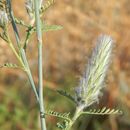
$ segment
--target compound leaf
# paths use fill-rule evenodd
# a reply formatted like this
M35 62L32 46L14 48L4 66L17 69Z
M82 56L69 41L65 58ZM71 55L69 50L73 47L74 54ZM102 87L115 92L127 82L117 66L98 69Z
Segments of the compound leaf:
M45 115L48 115L60 118L65 119L63 120L71 121L71 119L69 117L70 113L61 113L51 110L49 110L45 112Z
M5 67L10 68L18 68L20 67L16 64L12 63L6 63L0 66L1 68Z
M50 1L46 1L48 2L46 3L42 6L40 10L40 14L42 14L49 8L54 4L54 0L48 0Z
M80 113L82 114L89 114L100 115L104 115L117 114L122 114L122 111L117 109L112 109L104 107L101 109L96 109L98 110L94 109L90 109L89 111L84 111Z
M42 31L45 32L52 31L61 30L63 27L60 25L43 25L42 27Z

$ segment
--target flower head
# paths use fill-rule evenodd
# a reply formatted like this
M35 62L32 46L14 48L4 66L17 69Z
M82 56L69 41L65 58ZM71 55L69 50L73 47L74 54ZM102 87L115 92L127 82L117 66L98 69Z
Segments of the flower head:
M27 0L25 4L26 9L28 14L31 20L32 19L34 18L34 4L33 0Z
M113 41L111 37L106 35L102 35L98 38L97 43L95 49L93 50L91 58L89 59L86 71L84 75L80 80L79 88L78 86L75 90L76 96L76 100L79 106L86 107L87 107L93 104L94 103L99 101L99 96L101 93L101 89L103 88L104 78L105 78L108 67L111 60L111 55L112 51Z
M0 25L1 27L5 27L5 26L8 22L9 21L8 18L7 13L4 11L0 11Z
M30 18L30 19L34 19L34 14L35 16L34 11L34 0L26 0L25 5L27 12ZM41 8L43 0L39 0L39 10Z

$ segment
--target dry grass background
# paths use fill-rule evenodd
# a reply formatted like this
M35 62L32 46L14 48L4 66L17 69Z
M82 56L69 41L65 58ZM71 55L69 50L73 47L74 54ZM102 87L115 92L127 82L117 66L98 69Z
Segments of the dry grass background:
M129 88L130 80L130 18L130 0L72 0L66 0L62 1L60 0L56 0L54 6L49 9L46 13L44 17L44 21L49 24L59 24L64 26L63 30L55 32L51 32L44 34L43 38L44 44L44 66L45 84L51 87L55 88L61 83L66 81L63 80L77 80L82 73L84 69L87 62L87 58L90 53L96 39L98 35L103 34L108 34L112 36L115 41L115 46L113 54L113 60L108 77L108 81L106 89L108 90L107 105L111 107L116 106L118 101L120 101L119 105L120 104L124 104L129 110L130 106L130 86ZM20 71L16 71L3 69L0 72L0 77L1 83L0 90L3 94L5 84L13 83L14 81L18 79L23 81L24 77L24 74L19 75ZM36 56L37 58L36 45L33 38L28 47L28 55L29 61L33 71L35 80L37 83L37 70L35 66L37 63ZM1 39L0 44L0 58L1 64L7 61L11 61L16 62L15 58L5 43ZM13 4L15 13L18 17L23 19L28 22L28 18L25 13L26 13L24 6L24 0L18 0L20 1L13 0ZM114 118L112 118L110 122L112 125L111 130L116 130L119 128L114 124ZM24 39L25 31L20 27L21 34L21 38ZM11 34L12 38L13 40L13 34ZM124 128L123 130L128 130Z

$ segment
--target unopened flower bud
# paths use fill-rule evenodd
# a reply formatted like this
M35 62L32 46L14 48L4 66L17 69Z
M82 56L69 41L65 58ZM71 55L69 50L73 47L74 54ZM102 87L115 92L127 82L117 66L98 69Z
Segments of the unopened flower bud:
M27 12L30 18L30 19L34 19L35 15L34 17L35 13L34 15L34 0L26 0L25 5ZM41 8L42 4L43 1L41 0L39 0L39 10Z
M25 4L26 9L28 14L31 20L32 19L34 18L34 4L33 0L27 0Z
M0 26L3 27L7 24L8 24L8 20L9 22L7 14L5 11L0 11Z

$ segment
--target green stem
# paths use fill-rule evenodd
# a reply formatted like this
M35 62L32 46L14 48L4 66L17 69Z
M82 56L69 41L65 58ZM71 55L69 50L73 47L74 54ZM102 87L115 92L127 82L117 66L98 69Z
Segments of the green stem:
M24 64L21 58L15 48L9 36L9 32L7 27L5 28L6 30L6 35L8 44L15 55L18 60L22 66L24 70L26 69Z
M8 43L14 53L18 60L21 64L26 72L29 78L29 82L30 81L32 86L34 87L32 88L35 88L35 83L34 85L33 79L31 75L30 68L29 70L28 64L25 53L24 53L24 49L21 48L22 55L23 54L24 54L23 57L23 59L21 59L21 58L18 54L12 43L8 34L8 30L7 28L7 33ZM36 97L39 102L39 98L37 94ZM34 92L37 93L35 89L34 90Z
M38 68L39 84L39 95L40 111L40 116L41 126L41 130L46 130L46 126L45 117L44 113L45 113L44 107L43 94L43 76L42 63L43 65L42 60L42 32L41 21L39 11L39 0L34 0L34 7L35 13L36 29L37 33L38 45Z
M22 59L26 68L26 72L30 82L32 86L32 88L35 88L35 86L33 78L29 67L28 64L26 57L26 56L25 52L23 48L22 47L20 52L22 53ZM39 97L37 93L36 89L33 89L34 92L37 100L39 104Z
M77 107L71 122L69 124L66 130L71 130L71 128L76 121L79 117L80 116L82 111L82 107Z
M9 10L9 14L11 19L11 22L14 32L17 44L17 46L18 46L21 57L21 58L23 61L24 65L28 71L26 71L27 74L32 88L36 97L36 98L39 103L39 99L38 94L36 90L36 88L32 75L27 61L26 56L24 49L22 49L20 43L20 39L19 35L15 21L14 14L13 16L13 11L11 5L11 0L6 0Z

